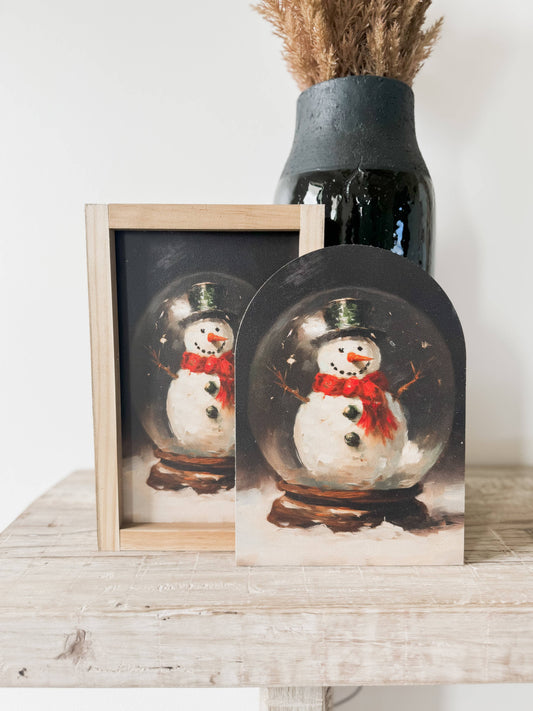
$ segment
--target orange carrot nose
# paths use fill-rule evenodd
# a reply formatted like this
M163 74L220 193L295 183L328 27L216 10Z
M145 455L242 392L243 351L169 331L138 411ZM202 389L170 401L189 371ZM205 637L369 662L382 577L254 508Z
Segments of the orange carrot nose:
M220 336L214 333L210 332L209 334L208 332L207 340L210 342L224 342L228 339L226 337Z
M374 359L373 358L351 352L347 354L347 359L350 363L366 361L370 361Z

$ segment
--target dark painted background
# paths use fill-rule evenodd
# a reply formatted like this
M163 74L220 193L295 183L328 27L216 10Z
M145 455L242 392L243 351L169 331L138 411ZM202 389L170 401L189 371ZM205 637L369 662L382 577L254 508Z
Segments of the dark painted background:
M430 471L448 478L462 477L464 473L465 397L465 346L461 324L452 304L442 289L425 271L398 256L377 248L351 245L332 247L311 253L283 267L261 288L252 301L243 319L236 346L237 438L237 476L241 486L255 486L266 473L275 474L264 459L250 427L248 412L250 392L260 392L260 387L250 382L250 368L262 339L269 333L282 314L290 314L295 305L321 292L349 290L354 288L374 290L398 297L422 313L438 330L451 359L454 398L452 427L448 441L437 462ZM415 385L407 394L414 407L423 407L423 402L417 403L417 391L419 387ZM407 368L403 383L411 376L408 368L409 350L399 352ZM295 412L299 403L288 398L285 403ZM264 411L267 418L271 398L266 398ZM397 333L402 331L402 322L392 324ZM384 351L382 370L387 371L387 355ZM309 388L314 372L308 376ZM286 416L287 429L290 418ZM300 384L291 382L292 387Z
M123 456L131 456L141 445L150 443L132 407L132 383L130 354L135 328L139 319L155 295L178 277L204 271L215 271L229 274L249 282L253 287L258 288L278 269L298 255L298 232L270 232L160 231L116 231L115 238L121 399Z

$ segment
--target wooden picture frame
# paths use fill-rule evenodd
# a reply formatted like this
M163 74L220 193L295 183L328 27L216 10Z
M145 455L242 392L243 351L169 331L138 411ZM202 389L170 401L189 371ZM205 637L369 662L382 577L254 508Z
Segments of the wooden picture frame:
M315 205L299 205L277 206L109 204L111 205L86 205L86 225L93 393L98 549L107 551L140 550L234 550L235 541L234 524L186 523L127 523L123 520L121 501L122 431L118 313L117 304L117 270L115 234L122 231L175 232L185 231L240 232L299 233L299 255L322 248L324 237L324 207Z

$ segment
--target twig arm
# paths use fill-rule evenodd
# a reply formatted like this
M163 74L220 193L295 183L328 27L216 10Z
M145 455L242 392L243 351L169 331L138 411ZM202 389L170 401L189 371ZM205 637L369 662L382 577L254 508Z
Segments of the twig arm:
M405 392L415 383L421 378L425 376L421 369L416 370L412 361L410 363L413 374L413 378L398 389L396 394L396 398L398 398Z
M286 382L286 376L282 374L280 370L273 366L268 369L276 376L275 384L279 387L284 391L289 393L295 397L302 402L305 403L309 402L309 398L302 395L301 394L298 389L291 388Z
M178 375L169 368L161 363L160 359L158 354L153 347L149 347L148 350L150 357L152 361L156 366L158 368L169 375L173 379L177 379Z

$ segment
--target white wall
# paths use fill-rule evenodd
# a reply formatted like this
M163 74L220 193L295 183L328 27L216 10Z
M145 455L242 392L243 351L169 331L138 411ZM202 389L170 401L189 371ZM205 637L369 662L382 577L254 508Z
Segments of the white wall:
M0 205L1 412L4 494L0 499L0 529L35 497L73 469L92 466L90 375L83 211L85 202L269 202L291 143L297 90L280 60L278 43L244 0L150 0L45 0L0 0ZM468 411L468 459L477 463L533 463L532 413L533 375L529 365L533 348L530 311L533 247L528 216L533 152L529 129L533 104L529 75L533 51L533 5L527 0L435 0L435 11L447 14L443 41L415 84L419 141L435 183L438 211L436 276L452 297L465 326L469 360ZM17 696L20 708L37 708L31 698L51 699L49 708L59 709L68 692L48 692L44 697ZM466 708L467 690L439 695L439 710ZM152 692L117 693L102 695L120 709L121 697L131 710ZM476 691L485 710L499 707L493 688ZM216 703L225 709L245 698L217 691ZM183 699L192 708L207 708L211 701L194 706L191 697L160 691L161 699ZM523 704L528 687L518 687L516 708Z

